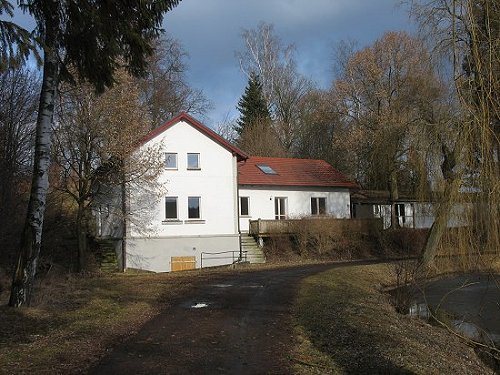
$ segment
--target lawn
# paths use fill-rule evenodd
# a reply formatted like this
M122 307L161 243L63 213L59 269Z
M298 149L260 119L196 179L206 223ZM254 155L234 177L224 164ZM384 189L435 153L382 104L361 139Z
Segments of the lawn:
M396 313L389 301L389 296L383 291L392 281L391 275L394 268L387 264L382 265L356 266L333 270L307 278L301 285L297 299L295 313L297 342L294 355L296 374L386 373L417 374L484 374L493 372L480 361L473 349L445 330L428 324L418 319Z

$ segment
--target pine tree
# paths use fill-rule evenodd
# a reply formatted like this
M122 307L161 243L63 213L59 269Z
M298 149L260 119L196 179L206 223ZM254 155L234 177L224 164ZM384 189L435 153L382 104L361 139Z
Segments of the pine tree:
M244 130L247 129L258 122L270 121L271 117L267 102L263 94L263 89L257 74L252 73L249 78L247 86L243 95L239 101L237 108L241 114L236 126L235 129L241 137Z

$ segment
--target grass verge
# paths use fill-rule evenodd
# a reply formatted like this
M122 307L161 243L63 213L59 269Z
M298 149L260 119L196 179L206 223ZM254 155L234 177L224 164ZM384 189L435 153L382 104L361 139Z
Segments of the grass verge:
M299 374L388 373L408 374L493 373L479 359L473 349L443 329L438 329L418 319L396 313L389 301L389 296L382 292L383 286L392 283L390 265L380 265L358 266L336 269L307 278L300 287L295 310L297 343L294 351L295 371Z
M10 308L5 305L0 306L0 374L36 373L40 374L79 373L84 372L111 347L139 330L143 324L154 316L173 299L181 295L195 284L211 278L214 273L193 271L181 274L122 274L90 277L60 276L47 280L38 288L37 301L33 307L16 309Z

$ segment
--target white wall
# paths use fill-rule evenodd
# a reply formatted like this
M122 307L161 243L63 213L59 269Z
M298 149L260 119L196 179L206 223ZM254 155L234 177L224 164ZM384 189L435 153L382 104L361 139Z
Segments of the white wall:
M348 189L336 188L276 187L249 186L240 186L239 197L249 197L249 216L240 217L240 227L242 231L248 231L249 225L249 220L266 219L275 219L275 208L274 197L287 197L287 218L297 218L311 215L311 197L322 197L326 198L326 208L327 214L337 218L350 218L350 195Z
M158 237L225 234L238 234L236 215L237 210L236 193L236 158L227 150L187 123L181 121L171 127L142 147L155 146L160 143L163 152L177 153L177 170L164 170L158 181L167 189L161 196L149 197L146 201L149 206L145 210L132 203L131 211L135 217L130 227L129 235L133 237L145 235ZM178 216L179 222L165 221L165 196L177 197ZM201 197L201 220L189 220L187 203L190 196ZM201 170L187 170L187 153L199 153ZM144 221L139 216L141 211L146 211ZM131 202L138 201L131 196ZM130 191L130 195L134 196L134 191Z
M141 149L160 147L164 158L164 152L177 153L177 170L164 169L158 179L164 191L155 194L139 192L142 190L130 184L128 192L131 212L127 234L127 267L162 272L171 271L171 257L186 256L195 256L197 269L201 264L201 252L233 252L237 256L239 252L237 201L237 159L232 153L187 123L181 121L166 130L161 134L143 145ZM177 197L178 221L165 220L165 196ZM200 211L202 217L198 220L188 219L188 200L190 196L201 197ZM200 170L187 170L187 153L200 153ZM232 263L232 253L227 253L227 258L204 262L204 266L226 264Z

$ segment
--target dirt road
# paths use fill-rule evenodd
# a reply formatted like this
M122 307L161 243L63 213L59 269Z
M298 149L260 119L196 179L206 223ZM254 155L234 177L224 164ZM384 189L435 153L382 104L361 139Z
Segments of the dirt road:
M221 277L195 289L188 295L175 302L154 319L147 323L139 333L118 346L98 363L89 373L94 374L286 374L291 372L291 360L289 354L294 342L291 320L291 309L297 286L302 278L340 265L323 265L303 266L295 268L238 273Z

